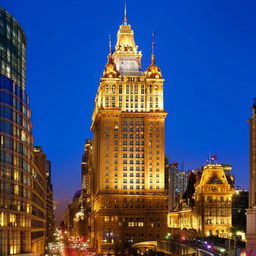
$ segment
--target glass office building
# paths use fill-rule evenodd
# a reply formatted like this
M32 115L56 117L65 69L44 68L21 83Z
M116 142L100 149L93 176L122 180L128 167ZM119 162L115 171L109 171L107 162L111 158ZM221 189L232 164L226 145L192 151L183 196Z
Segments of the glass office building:
M31 120L31 112L29 108L29 101L26 93L25 86L26 54L26 38L22 29L14 18L4 9L0 7L0 255L3 256L19 254L33 253L32 255L42 255L44 250L45 224L46 192L46 174L36 166L34 162L33 139L31 131L32 127Z

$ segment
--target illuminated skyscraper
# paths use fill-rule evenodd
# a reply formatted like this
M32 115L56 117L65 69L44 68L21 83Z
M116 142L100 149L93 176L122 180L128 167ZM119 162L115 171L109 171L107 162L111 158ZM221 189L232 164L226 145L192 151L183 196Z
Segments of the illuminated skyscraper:
M91 236L100 254L113 254L116 250L120 251L121 247L141 241L163 239L166 234L168 205L168 197L165 188L165 118L167 114L164 110L163 93L163 79L160 69L155 63L155 56L153 50L151 63L145 72L141 68L141 62L142 54L135 43L133 30L127 22L127 18L125 13L123 24L119 28L117 35L117 42L113 54L110 46L108 61L103 73L95 100L95 108L93 113L91 130L93 131L92 149L92 167L93 171L92 194L92 224L92 231Z
M39 170L34 161L33 140L32 134L31 114L28 97L25 90L26 48L26 38L22 29L14 18L6 11L0 7L0 255L3 256L33 252L33 255L43 255L45 246L44 241L45 234L46 180L45 175Z
M256 246L256 98L255 101L252 107L252 115L250 121L249 119L250 139L250 175L249 202L249 208L247 211L247 228L246 235L247 243L246 247L248 251L255 250Z

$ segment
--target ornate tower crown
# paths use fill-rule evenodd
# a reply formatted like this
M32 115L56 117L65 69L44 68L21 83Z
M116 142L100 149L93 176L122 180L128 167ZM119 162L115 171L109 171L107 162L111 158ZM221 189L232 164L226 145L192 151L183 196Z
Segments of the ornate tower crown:
M117 42L115 47L115 51L113 55L114 61L116 65L117 71L124 75L143 75L143 72L141 70L141 59L142 55L140 51L138 51L138 47L135 42L134 37L134 33L131 27L132 26L128 24L127 20L126 9L126 5L125 7L124 18L123 23L119 28L117 35Z

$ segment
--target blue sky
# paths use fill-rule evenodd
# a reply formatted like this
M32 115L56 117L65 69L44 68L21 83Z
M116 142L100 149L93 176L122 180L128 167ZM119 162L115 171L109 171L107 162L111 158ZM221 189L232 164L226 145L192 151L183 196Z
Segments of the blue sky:
M156 1L150 0L127 0L128 12L128 21L134 29L136 42L143 53L143 69L150 63L152 30L156 32L156 62L161 67L165 80L165 109L169 112L166 123L166 152L172 162L184 162L185 169L197 168L204 164L206 158L210 151L218 154L218 162L232 164L237 186L248 187L248 122L252 98L256 96L256 38L255 1L221 0L184 0L180 1L160 0ZM102 72L105 66L108 49L108 34L112 34L114 44L118 27L122 21L124 1L114 0L103 1L65 0L36 0L2 0L1 5L9 11L17 19L24 29L28 39L27 60L27 90L30 96L33 116L33 132L36 145L42 145L52 163L53 179L56 200L63 202L70 201L76 189L80 188L80 165L85 139L91 137L90 126L94 99Z

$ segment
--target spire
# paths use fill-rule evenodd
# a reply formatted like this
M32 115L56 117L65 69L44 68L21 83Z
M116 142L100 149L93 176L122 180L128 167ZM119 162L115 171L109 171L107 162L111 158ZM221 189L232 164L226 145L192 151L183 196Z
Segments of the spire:
M127 6L125 1L124 12L124 25L127 25Z
M155 64L155 32L153 32L152 35L152 50L151 61L152 63L150 64Z
M112 55L112 47L111 34L109 34L109 54Z

